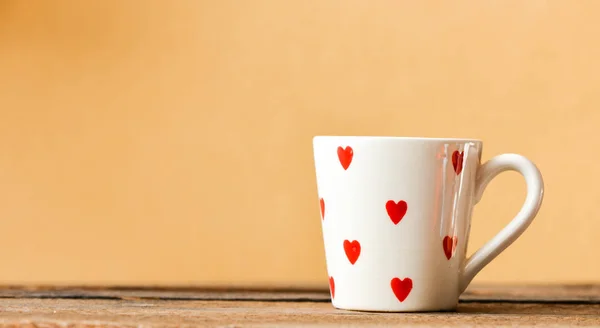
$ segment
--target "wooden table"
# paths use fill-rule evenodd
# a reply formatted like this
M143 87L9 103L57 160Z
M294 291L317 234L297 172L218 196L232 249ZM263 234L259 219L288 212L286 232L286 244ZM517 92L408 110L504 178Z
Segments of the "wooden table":
M536 325L557 327L590 326L600 326L600 286L588 285L573 286L473 286L462 295L457 312L435 313L367 313L337 310L331 306L328 291L314 290L242 290L187 288L169 288L43 287L0 287L0 327L153 327L198 326L238 327L293 326L329 326L350 325L358 327L381 326L458 327L475 326L532 326Z

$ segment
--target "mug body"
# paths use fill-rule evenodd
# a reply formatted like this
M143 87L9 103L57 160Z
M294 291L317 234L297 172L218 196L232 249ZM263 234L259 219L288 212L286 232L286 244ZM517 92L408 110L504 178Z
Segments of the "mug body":
M341 309L370 311L403 312L452 310L456 308L460 292L459 279L464 266L473 204L473 190L483 144L479 140L427 138L340 136L318 136L312 139L326 261L333 306Z

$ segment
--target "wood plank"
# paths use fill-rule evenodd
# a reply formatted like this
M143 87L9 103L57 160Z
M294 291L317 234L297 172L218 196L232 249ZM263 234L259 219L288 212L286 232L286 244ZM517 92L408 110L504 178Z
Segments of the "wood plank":
M458 310L454 312L432 313L368 313L333 309L331 305L328 292L321 290L229 289L207 288L105 287L58 287L48 286L18 287L6 286L0 289L0 327L170 327L186 325L199 326L259 327L270 326L317 326L321 327L344 325L367 327L382 325L399 327L408 326L438 327L447 326L463 327L477 325L502 326L600 326L600 286L595 285L579 286L474 286L462 295Z
M0 298L52 298L95 299L151 299L174 300L233 300L280 301L295 301L330 302L329 290L247 288L222 288L214 287L210 288L198 287L122 287L82 286L0 286ZM513 302L552 302L575 303L600 303L600 285L550 285L530 286L476 285L468 289L460 298L462 302L494 302L498 301Z
M25 327L30 324L39 327L135 327L171 327L184 325L205 326L247 327L308 325L321 327L339 325L369 327L381 325L401 327L406 326L442 327L447 326L463 327L477 325L500 326L532 326L536 325L565 327L580 326L600 326L600 304L529 304L507 303L461 303L457 312L439 313L365 313L333 309L330 303L306 302L211 301L120 300L29 299L1 299L0 322L2 327Z

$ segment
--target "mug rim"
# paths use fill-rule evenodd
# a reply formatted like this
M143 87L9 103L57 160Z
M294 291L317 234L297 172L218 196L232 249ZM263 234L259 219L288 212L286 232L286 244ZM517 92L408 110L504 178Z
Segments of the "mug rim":
M452 142L468 142L483 143L483 141L479 139L467 138L455 138L433 137L419 137L403 136L367 135L315 135L312 140L315 141L318 139L347 138L379 140L386 140L409 141L432 141L439 142L443 141Z

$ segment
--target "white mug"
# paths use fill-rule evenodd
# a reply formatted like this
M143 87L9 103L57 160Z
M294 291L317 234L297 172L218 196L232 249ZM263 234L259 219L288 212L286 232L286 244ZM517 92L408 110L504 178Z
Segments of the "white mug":
M478 272L519 237L530 224L540 208L543 196L543 182L541 174L534 164L523 156L512 154L499 155L480 165L482 142L478 140L462 139L355 136L317 136L313 138L314 157L326 260L332 303L336 309L395 312L446 311L456 309L459 297ZM473 206L479 201L486 186L496 175L507 170L515 170L523 175L527 184L527 194L525 202L519 213L503 230L467 259L466 252Z

